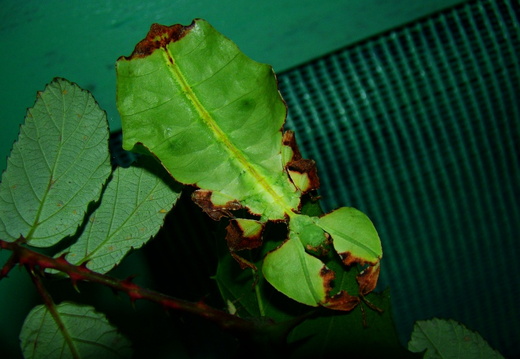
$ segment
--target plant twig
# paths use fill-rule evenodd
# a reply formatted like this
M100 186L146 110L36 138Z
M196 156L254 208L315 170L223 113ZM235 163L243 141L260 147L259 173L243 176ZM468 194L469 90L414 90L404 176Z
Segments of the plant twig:
M29 249L23 245L24 240L21 238L14 242L7 242L0 239L0 249L10 250L14 253L0 272L5 277L16 263L26 266L30 272L37 268L43 271L47 269L53 269L67 274L75 287L77 281L84 281L98 283L127 294L132 302L142 298L160 304L165 308L177 310L197 315L215 323L224 329L241 333L259 330L259 325L268 325L269 323L262 324L244 319L212 307L201 301L197 302L191 302L169 296L159 292L144 288L132 282L131 277L123 280L106 275L94 272L87 268L85 263L79 266L71 264L62 256L57 258L50 257Z
M58 327L64 338L66 343L68 346L74 359L80 359L81 357L68 330L63 322L54 302L51 296L44 286L41 278L41 274L35 272L34 269L27 265L26 264L26 268L41 297L42 297L44 304L51 315L54 321Z
M17 263L17 260L15 254L13 253L9 258L0 271L0 280L8 276L8 274L14 267Z

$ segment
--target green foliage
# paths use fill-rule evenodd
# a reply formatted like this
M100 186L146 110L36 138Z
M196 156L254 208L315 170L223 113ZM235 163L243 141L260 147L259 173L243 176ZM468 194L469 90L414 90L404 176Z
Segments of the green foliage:
M112 178L103 194L103 199L99 207L89 217L85 227L78 239L74 244L57 255L66 254L65 258L71 263L78 264L87 263L88 268L97 272L104 273L108 271L121 261L130 250L139 248L151 238L158 230L162 224L165 216L174 204L180 190L173 185L171 180L157 175L160 171L152 161L148 163L138 164L129 168L117 168L114 172Z
M56 79L40 92L33 108L29 109L25 124L21 127L20 138L15 144L0 186L0 238L10 242L15 241L38 247L47 247L57 244L64 248L55 258L66 256L68 261L84 265L103 274L118 264L132 248L138 248L148 241L160 228L166 216L178 197L180 190L158 165L150 162L127 168L118 168L112 173L108 148L108 129L104 112L99 108L90 94L64 79ZM51 357L95 357L96 353L107 358L107 349L115 357L128 357L128 348L113 345L122 340L112 327L107 327L106 319L88 308L69 303L55 306L48 298L43 306L36 307L26 319L21 337L24 354L27 358ZM19 261L30 266L39 265L41 269L49 268L48 264L31 262L31 257ZM6 275L14 263L8 262L2 271L0 278ZM81 271L74 276L68 273L74 281L81 279ZM36 282L39 274L31 270L30 274ZM45 294L44 287L37 288ZM93 206L95 201L101 202Z
M52 308L52 313L45 305L40 305L32 309L28 315L20 337L23 354L27 358L54 358L58 359L73 358L130 358L132 353L131 347L127 339L118 333L116 328L109 323L104 315L95 311L93 307L64 302Z
M99 198L103 185L111 172L107 142L108 138L108 127L105 114L97 105L93 97L88 93L62 79L57 79L46 87L45 91L38 93L36 103L27 113L25 124L21 126L19 140L15 143L0 185L0 238L13 241L22 235L32 246L48 247L57 243L63 238L74 234L82 222L89 203Z
M242 347L236 348L219 332L208 335L195 324L198 341L214 340L239 357L331 357L339 354L351 357L418 357L426 349L426 357L447 356L474 353L486 357L498 357L479 336L452 322L417 322L408 351L400 345L392 322L389 290L373 294L379 274L382 251L379 236L368 217L354 208L342 208L324 215L314 194L319 184L313 161L302 159L292 132L281 131L287 112L271 68L248 59L236 46L201 19L186 27L153 25L148 37L137 45L131 57L118 59L118 105L123 119L124 147L154 156L143 156L129 168L110 168L108 149L108 130L105 116L90 94L64 79L55 79L38 97L34 107L30 109L0 182L0 248L13 253L0 271L0 280L17 264L24 265L44 303L29 312L19 338L25 358L126 358L132 355L129 341L94 307L64 301L56 305L45 286L44 277L58 273L69 277L75 287L81 281L96 283L127 294L132 301L143 299L214 322L240 340ZM159 232L159 239L171 238L171 232L161 230L167 214L180 197L181 183L193 186L192 200L213 219L222 220L215 228L216 244L208 245L214 237L195 239L187 235L197 215L186 210L188 222L179 218L184 209L175 208L176 217L168 220L184 227L173 245L179 253L165 253L165 265L171 265L171 258L179 259L181 269L164 276L167 283L191 282L203 272L202 259L215 258L216 266L211 268L214 288L202 288L216 305L228 310L212 307L204 301L190 302L138 286L129 278L120 280L107 275L133 249L140 248ZM46 255L29 247L46 247ZM154 252L151 257L155 262L160 253Z
M495 359L503 358L497 351L493 350L483 338L478 334L468 329L463 325L453 320L447 320L435 318L430 320L416 322L407 348L412 352L424 352L424 359L439 358L447 358L470 359L478 358Z
M275 77L271 67L251 60L230 41L203 20L197 20L187 27L154 25L145 39L138 44L130 57L120 58L117 63L117 103L122 119L124 148L152 153L177 181L199 187L193 199L216 220L226 216L234 218L227 236L233 254L243 267L255 267L234 252L260 246L263 226L268 221L288 221L288 237L283 244L266 255L261 269L267 281L284 294L301 303L311 306L321 305L340 310L351 310L358 302L344 291L332 295L335 275L319 257L321 253L335 248L342 257L346 266L361 264L379 267L382 249L378 235L368 218L351 209L344 208L320 218L300 214L301 196L318 186L314 163L301 158L292 133L283 133L282 128L286 115L285 104L278 91ZM243 208L256 219L254 223L230 212ZM372 284L365 285L364 295L375 287L377 275L371 275ZM334 246L328 246L331 236Z

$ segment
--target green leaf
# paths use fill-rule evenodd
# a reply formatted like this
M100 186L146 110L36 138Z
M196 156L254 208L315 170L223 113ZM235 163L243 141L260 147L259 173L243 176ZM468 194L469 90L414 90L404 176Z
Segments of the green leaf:
M105 273L119 263L130 250L139 248L151 238L161 227L167 214L180 195L180 186L174 184L169 176L164 176L164 171L161 167L154 165L155 161L152 159L146 163L140 163L128 168L117 168L103 195L100 206L91 215L84 230L76 243L65 250L67 260L74 264L80 264L87 261L87 267L95 272Z
M429 320L416 322L408 345L408 349L413 352L425 352L424 359L435 358L451 358L466 359L483 358L481 359L503 358L497 351L493 350L485 340L479 334L468 329L463 325L453 320L446 320L436 318Z
M378 263L382 256L382 246L377 232L374 226L368 217L357 209L345 207L343 207L321 217L316 223L333 237L333 245L337 252L342 258L347 266L353 263L369 263L374 264Z
M0 185L0 238L11 242L23 235L30 245L40 247L52 246L65 237L74 234L78 227L82 222L89 203L99 198L103 185L111 171L108 149L108 127L105 114L98 106L94 99L90 94L64 79L54 79L43 92L39 92L34 106L28 110L24 125L21 126L19 140L15 143Z
M336 356L358 358L413 358L418 356L407 351L399 342L391 314L389 290L382 293L372 293L365 298L373 304L385 311L381 314L362 304L349 313L336 312L332 315L316 315L308 319L299 326L295 328L288 338L288 342L294 345L294 350L290 358L312 357L317 358L331 358Z
M56 306L56 315L61 325L58 325L46 306L41 305L32 309L25 321L20 336L22 350L24 357L28 359L47 358L81 358L85 359L90 358L94 359L101 358L131 358L132 352L128 340L124 337L109 323L104 315L95 311L93 307L64 302Z

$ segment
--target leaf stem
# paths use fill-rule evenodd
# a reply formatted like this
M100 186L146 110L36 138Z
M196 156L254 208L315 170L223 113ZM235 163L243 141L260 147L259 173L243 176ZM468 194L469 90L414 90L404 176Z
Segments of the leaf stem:
M44 286L40 274L34 272L34 268L27 264L26 268L41 297L42 297L44 304L58 327L59 330L62 334L66 343L69 348L74 359L81 359L81 357L68 330L67 329L64 322L63 322L54 302L51 296Z
M253 276L253 278L257 278L254 284L257 301L260 314L263 317L265 317L265 309L263 304L262 295L259 283L257 283L261 280L258 276L258 270L256 270L252 268Z

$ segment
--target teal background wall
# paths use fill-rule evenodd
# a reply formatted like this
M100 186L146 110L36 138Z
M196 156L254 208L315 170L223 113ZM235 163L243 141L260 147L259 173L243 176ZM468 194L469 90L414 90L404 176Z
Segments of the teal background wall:
M234 0L210 1L161 0L153 1L56 1L24 1L2 0L0 10L0 69L2 118L0 122L0 171L5 167L5 159L18 133L18 125L22 123L26 109L34 103L36 91L41 90L54 76L64 77L91 91L103 109L107 111L111 129L117 129L120 125L115 103L115 76L114 63L119 56L130 54L135 44L144 37L152 23L172 24L176 23L189 24L193 18L202 17L238 44L243 51L255 60L273 65L276 72L280 72L359 40L444 8L460 1L452 0L326 0L318 1L285 0L239 1Z
M189 24L194 17L204 18L239 45L244 52L256 60L272 64L276 72L284 74L282 86L287 93L291 112L290 125L310 139L303 145L307 153L337 176L330 181L336 181L356 163L358 171L344 183L329 182L329 205L356 205L374 216L385 234L386 268L402 270L405 276L396 271L383 276L384 284L395 284L399 318L414 319L424 303L431 313L456 313L463 305L458 301L468 299L467 312L476 317L483 308L494 308L490 296L482 296L483 307L478 304L479 291L476 286L461 287L471 298L454 291L442 296L443 285L455 285L436 275L436 268L442 268L443 274L454 270L456 280L478 282L481 275L495 271L500 276L494 283L505 283L508 263L494 257L497 241L509 245L519 235L505 217L507 209L518 212L506 189L498 197L509 205L502 208L503 222L477 227L472 221L485 222L487 213L480 207L476 219L470 211L482 204L496 205L494 197L478 196L485 191L486 180L478 181L471 171L481 167L458 167L457 160L468 160L463 150L449 147L453 140L449 136L438 142L422 132L421 125L428 123L426 113L406 137L385 137L382 130L387 124L399 134L411 117L413 105L425 101L440 121L447 112L458 88L465 87L465 96L473 96L477 113L479 101L484 103L486 117L490 112L491 102L474 95L484 82L470 83L479 67L477 61L460 80L452 76L469 61L467 57L448 61L454 72L446 71L451 87L447 90L435 73L422 72L424 90L406 82L413 76L413 65L423 61L432 69L438 66L427 40L422 43L421 60L412 57L405 46L394 46L402 55L404 65L388 55L394 47L383 45L384 41L407 42L419 31L419 26L406 30L403 35L391 32L388 36L340 54L352 73L337 65L338 59L312 61L332 52L346 47L463 2L454 0L390 0L296 1L288 0L240 1L78 1L20 1L2 0L0 10L0 79L1 83L0 166L2 170L27 108L34 103L35 93L56 76L64 77L91 91L107 114L113 131L119 128L119 118L115 106L115 61L119 56L130 54L136 42L144 37L152 22ZM38 299L34 295L30 281L23 272L13 271L11 278L0 282L0 349L16 354L18 333L26 313ZM359 86L359 93L383 85L386 95L395 103L383 105L374 100L369 91L365 94L373 103L355 107L356 94L348 94L352 100L338 114L331 88L338 79ZM510 172L496 173L498 178L518 173L518 158L515 154L495 165L489 153L482 174L507 167ZM422 169L427 153L409 144L422 136L429 139L438 156ZM508 321L520 321L517 307L510 306L489 327ZM466 122L449 122L438 127L463 139ZM515 287L502 292L490 285L491 275L482 290L508 298L500 303L511 304L509 294L519 293ZM329 155L335 148L350 149L337 170ZM494 268L478 264L479 271L461 267L461 263L469 263L472 257L478 260L494 260ZM424 27L433 29L459 17L452 15L438 18ZM479 134L484 141L488 132L493 134L498 147L500 130L483 126ZM326 73L336 65L346 73L328 80ZM504 248L497 253L514 261L516 248ZM368 71L370 64L384 60L377 69L388 69L376 76ZM464 195L466 180L479 182L469 197ZM435 101L423 98L424 93L442 98L443 109L435 108ZM471 156L478 157L475 145L468 136L465 143ZM440 243L448 241L452 257L438 258L446 250ZM485 329L488 313L472 323ZM508 229L509 237L495 237L502 227ZM486 233L495 235L488 242L480 243ZM452 188L449 182L454 167L456 182ZM376 189L363 197L363 186ZM318 113L325 115L321 121L311 122ZM325 137L313 140L317 128ZM497 70L488 59L489 74ZM365 152L371 156L372 164L362 158ZM333 197L335 191L345 191L346 195ZM407 219L400 224L396 211ZM356 149L354 143L364 145L369 149ZM509 273L513 284L518 272ZM399 145L399 139L409 147L403 150ZM6 253L0 253L0 264L6 259ZM445 168L445 155L450 161L450 168ZM411 329L409 321L401 326L406 330ZM470 113L473 118L481 119L482 114ZM357 142L345 136L363 137ZM403 151L396 160L394 150ZM398 182L387 182L394 174ZM447 311L439 310L449 302ZM435 297L431 295L432 286L436 289ZM435 44L442 49L442 39ZM335 141L326 144L327 136ZM450 191L454 197L443 197ZM432 188L439 192L427 193ZM421 213L427 207L430 213Z
M280 88L290 110L287 125L296 130L303 153L316 160L320 176L322 201L328 210L343 205L353 205L369 215L381 235L384 253L380 282L382 287L390 284L395 318L404 342L417 318L453 318L480 332L492 346L515 358L520 354L520 309L518 302L520 291L520 154L520 10L517 0L474 0L372 38L280 74Z

